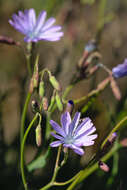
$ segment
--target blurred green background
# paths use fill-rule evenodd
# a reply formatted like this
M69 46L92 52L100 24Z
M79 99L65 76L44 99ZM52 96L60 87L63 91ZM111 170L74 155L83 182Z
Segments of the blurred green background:
M98 31L98 27L103 18L111 17L104 27L100 35L99 50L102 56L102 62L110 69L118 64L122 63L125 57L127 57L127 0L107 0L106 9L101 12L99 7L102 0L28 0L0 0L0 35L4 35L12 38L17 41L20 41L23 46L25 46L22 35L9 25L8 21L11 17L13 13L17 13L17 11L31 8L35 9L37 14L44 9L48 11L48 17L52 16L56 17L57 23L63 26L64 36L59 42L47 42L41 41L38 45L38 50L40 54L40 69L48 67L60 82L63 90L69 84L78 62L83 53L85 44L91 39L95 38ZM20 119L21 112L25 96L28 89L25 85L26 81L28 81L25 56L23 51L19 47L6 45L1 43L0 46L0 190L7 190L14 189L18 190L23 189L20 173L19 164L19 141ZM61 171L59 179L62 180L69 178L74 174L89 160L91 154L114 125L127 114L127 101L126 97L127 93L127 77L117 80L122 94L122 98L119 102L115 98L110 87L106 88L104 92L100 95L86 114L93 118L95 124L99 135L97 146L86 150L86 154L83 158L77 157L74 154L70 159L71 164L67 164L64 168L63 172ZM82 183L79 189L100 189L125 190L127 187L127 177L126 173L127 167L126 163L127 159L127 149L123 149L108 162L108 163L111 168L110 172L105 174L105 173L99 170ZM97 84L104 79L108 75L102 70L101 70L88 80L83 81L76 85L69 95L70 99L78 98L86 94L92 89L96 88ZM52 175L53 164L49 161L48 161L51 167L51 172L46 165L46 167L32 173L29 180L31 188L34 190L40 187L47 182ZM34 129L27 144L25 158L27 164L33 159L37 152L37 148L34 141ZM125 127L119 135L119 138L127 137L127 131ZM115 166L117 171L114 177L112 174L113 160L115 160L116 165ZM32 118L33 114L29 107L29 112L27 117L28 121ZM55 188L53 189L65 189L65 187Z

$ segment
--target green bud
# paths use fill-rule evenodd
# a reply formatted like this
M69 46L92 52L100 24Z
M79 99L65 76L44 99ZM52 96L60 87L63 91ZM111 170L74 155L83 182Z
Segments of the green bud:
M54 94L51 98L50 104L48 108L49 113L50 112L55 102L55 98Z
M42 142L42 138L41 129L41 125L39 124L36 128L35 133L36 131L36 143L38 147L41 146Z
M60 97L58 93L57 92L55 97L56 99L56 103L59 110L62 111L63 109L63 105L61 101Z
M52 85L56 90L60 91L61 89L60 85L54 76L50 75L52 76L49 76L49 80Z
M42 81L40 81L39 86L39 93L40 99L42 99L44 95L45 90L44 89L44 82Z

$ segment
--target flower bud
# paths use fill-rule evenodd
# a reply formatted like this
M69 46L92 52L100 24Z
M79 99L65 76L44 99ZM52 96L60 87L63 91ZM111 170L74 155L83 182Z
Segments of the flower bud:
M50 75L52 76L49 76L49 80L52 85L56 90L60 91L61 89L60 85L54 76Z
M45 97L44 96L42 102L43 100L42 104L43 102L43 108L46 112L48 109L48 99Z
M42 142L42 138L41 129L41 125L39 124L36 128L35 133L36 131L36 143L38 147L41 146Z
M98 163L99 166L101 170L103 170L105 172L109 172L109 168L107 164L106 164L100 160Z
M51 98L50 104L48 108L49 113L50 112L55 102L55 96L54 94Z
M42 81L40 81L39 86L39 93L40 99L42 99L44 95L45 92L44 87L44 82Z
M74 102L71 100L69 100L66 106L66 111L70 113L71 115L74 108Z
M60 98L59 94L56 92L56 97L55 95L56 101L56 103L59 110L62 111L63 109L63 105Z

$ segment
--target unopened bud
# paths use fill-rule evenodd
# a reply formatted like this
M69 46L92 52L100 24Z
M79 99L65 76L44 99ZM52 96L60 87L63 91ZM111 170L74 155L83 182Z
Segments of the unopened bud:
M123 147L127 147L127 138L125 138L121 140L120 143Z
M53 106L55 103L55 96L54 94L51 98L50 104L48 108L49 113L53 107Z
M39 93L40 99L42 99L44 95L45 92L44 87L44 82L42 81L40 81L39 86Z
M37 127L35 133L36 131L36 142L37 146L41 146L42 142L42 137L41 130L41 126L40 123Z
M116 99L119 100L121 99L121 93L119 88L116 82L112 76L111 80L110 85L113 93Z
M63 105L61 101L61 99L58 93L57 92L55 98L56 96L56 103L59 110L62 111L63 109Z
M50 77L49 75L49 80L52 85L56 90L60 91L61 89L59 82L57 81L55 77L51 75Z
M113 144L117 137L117 133L115 132L113 133L112 134L109 138L108 140L109 140L111 144Z
M20 42L17 42L12 39L12 38L5 36L0 36L0 43L8 44L9 45L13 45L20 46Z
M100 160L98 163L99 166L101 170L103 170L105 172L109 172L109 168L107 164L106 164Z
M42 102L43 104L43 108L46 112L48 109L48 100L45 96L42 101L44 102Z
M39 111L39 107L37 101L33 100L32 101L31 103L33 112L35 113Z
M71 100L69 100L66 107L66 111L70 113L71 115L74 107L74 102Z
M39 56L37 56L34 68L33 79L33 87L36 88L38 87L38 82L39 78L38 67Z
M108 139L106 143L104 145L102 151L101 149L101 154L102 156L107 153L112 146L117 137L117 133L115 132L113 133L112 134Z

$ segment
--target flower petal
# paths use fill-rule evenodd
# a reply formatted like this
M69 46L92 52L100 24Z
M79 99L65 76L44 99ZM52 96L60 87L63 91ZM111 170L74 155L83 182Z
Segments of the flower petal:
M46 17L47 14L46 11L42 11L39 15L37 19L37 21L34 29L34 33L38 33L42 28L44 24Z
M34 9L29 9L28 14L28 20L29 26L31 29L32 30L36 23L36 15Z
M64 138L52 132L51 131L51 135L56 138L60 140L64 140Z
M68 135L68 129L71 122L71 118L69 112L66 112L62 114L61 117L61 121L62 127L66 135L67 133Z
M50 146L53 147L57 147L63 143L60 141L55 141L51 143Z
M64 131L55 121L51 120L50 119L50 123L55 131L59 134L64 137L65 136L65 132Z
M69 134L70 134L74 133L74 129L75 131L79 122L80 117L80 113L78 112L76 112L72 121L69 127Z
M48 19L45 23L43 27L43 31L45 31L46 30L54 24L56 20L56 19L52 17Z
M92 123L90 118L85 118L81 124L79 125L75 131L75 135L79 135L83 133L93 126L93 123Z
M96 131L96 128L94 126L90 128L84 132L79 135L77 132L77 136L76 134L75 139L80 139L81 138L89 135Z
M81 156L85 153L83 149L78 147L74 145L72 145L72 147L73 151Z

